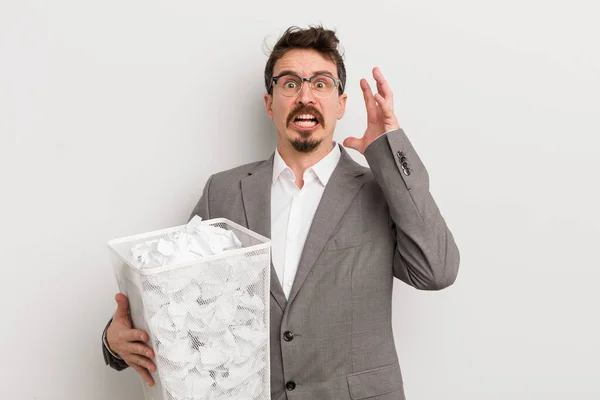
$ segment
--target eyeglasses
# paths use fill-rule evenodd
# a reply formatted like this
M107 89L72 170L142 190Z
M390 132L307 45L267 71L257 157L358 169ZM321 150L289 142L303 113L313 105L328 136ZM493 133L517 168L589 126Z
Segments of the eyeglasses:
M304 78L294 74L287 73L272 78L276 88L282 94L287 97L292 97L297 95L302 89L304 81L309 81L311 91L314 95L320 98L326 98L332 95L338 87L342 88L341 80L334 77L328 74L319 74L315 75L310 78Z

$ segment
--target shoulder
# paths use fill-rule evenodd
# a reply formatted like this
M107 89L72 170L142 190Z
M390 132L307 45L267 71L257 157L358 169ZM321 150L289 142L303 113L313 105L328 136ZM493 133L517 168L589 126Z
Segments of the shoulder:
M210 178L210 182L211 186L227 187L237 183L250 174L254 171L268 164L269 160L262 160L245 164L238 166L225 170L220 171L213 174Z
M347 161L343 164L345 164L345 169L354 176L361 181L361 191L363 195L368 194L369 198L375 196L375 197L382 196L382 191L380 186L376 179L374 174L371 168L367 164L366 166L359 163L355 160L348 156Z
M382 190L373 173L371 169L367 167L361 167L364 168L364 175L361 177L363 181L363 191L373 192L378 194L382 194Z

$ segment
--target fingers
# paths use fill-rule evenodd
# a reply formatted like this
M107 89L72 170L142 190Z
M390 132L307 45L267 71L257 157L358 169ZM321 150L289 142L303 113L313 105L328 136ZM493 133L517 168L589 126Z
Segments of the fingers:
M130 323L123 323L123 319L129 322L129 302L127 297L123 293L119 293L114 297L117 304L117 309L114 314L113 318L113 322L107 331L107 340L110 348L116 352L130 367L134 368L149 386L154 386L154 381L150 373L156 371L156 365L149 359L154 357L154 353L152 349L144 343L149 340L147 333L138 329L130 329L131 325Z
M365 103L367 109L367 113L374 113L376 108L376 105L371 88L367 81L363 78L360 82L360 85L363 92L363 95Z
M135 354L129 354L128 356L123 359L131 366L136 365L141 367L147 370L148 371L154 372L156 371L156 367L154 363L149 359Z
M154 381L152 377L147 369L134 363L128 363L129 366L135 369L142 378L147 384L148 386L152 386L154 385Z
M116 324L114 319L113 322L107 331L106 339L111 350L117 353L121 357L125 359L127 354L137 354L152 358L154 355L152 349L144 343L149 340L147 333L141 330L125 327L117 323Z
M384 98L378 93L377 92L374 96L374 98L377 103L380 107L384 109L388 109L392 108L391 103L391 102Z
M115 300L117 303L117 309L114 315L115 318L128 318L129 312L129 304L127 296L121 293L119 293L115 296Z
M375 67L373 70L373 76L376 81L378 93L386 100L391 100L393 96L392 92L390 87L379 68Z
M136 342L130 342L128 343L123 343L118 346L119 352L123 354L131 354L143 356L149 358L153 358L154 354L152 348L142 343Z
M150 358L154 358L154 354L151 348L139 342L126 342L124 343L120 342L118 346L118 353L129 366L135 369L148 385L149 386L154 386L154 381L150 373L156 371L156 366ZM137 330L130 330L129 333Z
M152 349L148 346L141 343L132 343L130 344L131 348L130 352L133 354L138 354L143 356L149 358L149 359L154 358L154 353Z
M392 103L393 96L390 88L380 71L377 67L373 69L373 74L376 79L377 93L373 95L371 88L367 81L363 78L360 83L367 109L368 114L374 115L378 106L386 110L393 109L393 101Z
M361 79L360 84L363 94L367 110L367 129L363 138L364 140L357 141L353 138L349 138L344 141L344 146L355 149L364 154L364 150L380 135L388 131L395 130L399 128L398 122L394 112L393 99L391 88L378 67L374 67L372 72L376 82L377 93L373 94L369 84L365 79Z
M148 335L144 331L137 329L127 329L119 332L118 335L117 340L122 343L129 342L148 342Z

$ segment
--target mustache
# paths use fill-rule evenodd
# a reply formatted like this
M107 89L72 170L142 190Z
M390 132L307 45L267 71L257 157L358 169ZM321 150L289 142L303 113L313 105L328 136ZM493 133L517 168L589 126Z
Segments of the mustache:
M319 124L324 127L324 119L321 113L315 108L311 106L307 106L301 104L292 110L289 115L287 121L287 127L293 121L296 115L301 114L311 114L315 116Z

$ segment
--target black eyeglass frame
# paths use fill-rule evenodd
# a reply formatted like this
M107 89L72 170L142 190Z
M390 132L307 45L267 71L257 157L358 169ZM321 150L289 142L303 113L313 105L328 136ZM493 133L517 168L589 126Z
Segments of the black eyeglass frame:
M302 77L296 74L290 73L287 73L272 77L272 81L277 85L277 81L284 76L294 76L301 80L301 85L298 91L295 95L301 92L303 86L305 81L309 82L310 85L313 79L323 76L330 78L334 81L335 87L338 88L338 92L343 92L343 85L340 79L326 73L317 74L309 78ZM332 95L335 91L335 89L330 94L324 97L316 96L322 98L327 98ZM271 84L271 90L273 90L273 84ZM309 86L312 92L313 91L312 86ZM285 96L288 97L293 97L291 96Z

